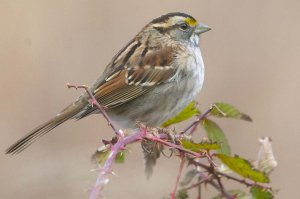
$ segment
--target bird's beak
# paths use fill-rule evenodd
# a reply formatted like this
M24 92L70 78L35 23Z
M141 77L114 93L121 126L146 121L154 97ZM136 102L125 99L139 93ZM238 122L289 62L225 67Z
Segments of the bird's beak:
M195 31L194 32L199 35L212 29L208 26L202 23L199 23L195 29Z

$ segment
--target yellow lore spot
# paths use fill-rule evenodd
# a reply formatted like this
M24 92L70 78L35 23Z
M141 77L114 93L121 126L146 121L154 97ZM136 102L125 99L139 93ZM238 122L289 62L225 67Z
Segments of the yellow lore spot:
M190 26L194 27L198 24L196 20L190 18L186 18L184 21Z

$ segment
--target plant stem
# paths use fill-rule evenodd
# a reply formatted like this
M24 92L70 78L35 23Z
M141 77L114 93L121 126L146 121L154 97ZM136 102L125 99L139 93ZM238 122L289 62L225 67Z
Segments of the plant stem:
M229 193L224 190L223 189L223 193L222 190L222 189L216 182L212 181L211 181L207 183L209 183L209 184L222 193L222 194L226 199L234 199L234 197L229 194Z
M122 150L123 150L126 145L137 141L142 139L146 134L147 133L146 129L140 129L140 130L134 133L123 138L119 138L119 140L111 147L111 151L107 159L102 167L99 171L99 173L95 184L90 194L90 195L89 199L96 199L101 195L100 193L102 189L103 185L105 185L107 181L107 175L111 173L112 171L112 165L115 159L118 152Z
M187 191L191 189L201 185L202 184L206 182L208 182L212 180L212 177L211 176L207 176L202 178L200 178L202 179L197 182L185 188L183 188L179 191Z
M93 106L95 105L100 111L104 117L107 121L109 126L113 129L114 133L118 136L120 136L120 132L117 130L112 121L106 112L104 107L99 103L91 91L88 86L82 85L73 85L68 83L67 86L69 88L75 88L77 90L79 88L84 89L87 93L91 100L91 105Z
M264 185L259 184L255 182L252 183L247 181L244 179L240 179L229 175L218 171L214 171L215 174L218 175L224 176L225 178L238 182L247 186L248 187L256 186L264 189L271 189L271 187ZM196 161L192 159L189 160L193 163L193 164L201 167L210 172L212 172L212 171L211 167L210 167L206 165Z
M198 185L198 191L197 189L198 192L197 199L201 199L201 184Z
M180 156L181 158L181 160L180 165L176 179L175 185L173 190L170 194L170 198L173 199L175 199L176 195L176 193L179 182L183 169L185 161L185 156L182 152Z
M199 118L191 124L182 131L181 134L183 134L187 133L188 135L193 134L193 133L197 126L200 122L202 120L212 111L212 105L211 108L210 108L203 114L197 117ZM192 127L192 129L188 134L187 131L191 129Z
M206 154L202 155L204 154L194 152L186 149L179 145L174 144L170 142L166 141L155 136L150 134L149 134L145 137L151 141L158 142L162 144L171 148L177 149L182 152L186 152L185 153L193 156L196 157L200 158L207 157L207 155Z

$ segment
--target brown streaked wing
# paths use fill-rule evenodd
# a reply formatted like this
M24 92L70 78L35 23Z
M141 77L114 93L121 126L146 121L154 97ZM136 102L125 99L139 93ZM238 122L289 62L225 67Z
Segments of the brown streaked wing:
M173 57L173 52L171 48L164 48L166 49L154 50L148 50L146 54L144 55L143 59L138 60L137 63L129 63L129 67L127 69L127 81L129 85L153 86L168 81L174 76L176 71L172 65ZM144 50L142 54L143 56Z
M96 90L95 91L95 96L98 101L107 108L112 108L118 106L135 98L147 92L152 89L151 87L147 87L139 86L128 85L125 80L125 75L126 71L124 69L122 72L117 75L112 79L111 79L103 84Z
M106 67L103 73L91 87L91 89L93 92L97 89L103 84L110 79L112 79L114 75L118 74L120 71L124 69L125 65L129 58L128 54L129 55L133 53L142 45L140 41L135 39L133 39L113 57L111 61Z
M103 82L98 88L93 91L97 100L108 109L118 106L134 99L148 92L153 89L155 85L170 81L176 72L172 65L173 56L171 49L152 50L148 50L145 54L144 48L140 47L135 49L135 51L126 63L114 63L117 64L121 64L125 66L122 70L118 70L111 74L111 76L106 78L107 81Z

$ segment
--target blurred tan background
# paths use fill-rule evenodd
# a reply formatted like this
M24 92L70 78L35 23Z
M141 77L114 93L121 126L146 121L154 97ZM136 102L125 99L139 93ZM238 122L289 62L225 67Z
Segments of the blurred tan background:
M216 101L229 102L252 116L254 123L231 120L219 121L230 141L233 152L255 160L259 147L258 138L262 136L272 136L274 149L279 166L271 176L272 184L276 189L280 189L277 198L300 198L299 186L300 182L298 171L300 167L299 145L300 139L299 111L300 93L300 2L296 0L283 1L275 0L249 0L245 1L229 0L210 1L206 0L184 1L175 1L159 0L150 2L136 0L126 1L70 1L62 0L34 1L0 0L0 130L0 151L4 151L7 147L34 127L54 115L78 96L80 91L69 90L64 86L67 82L90 85L101 73L114 54L122 47L147 23L155 17L168 12L179 11L188 13L214 29L202 36L202 49L206 67L206 76L204 88L198 98L203 110ZM0 198L17 199L87 198L89 189L95 181L96 173L89 170L95 167L90 161L90 156L99 145L102 138L110 139L112 132L102 117L98 115L78 122L68 122L55 130L18 156L11 157L0 153ZM111 176L111 182L105 189L106 198L162 198L172 189L178 166L176 158L169 159L161 158L151 180L146 180L143 170L143 164L141 151L137 144L128 156L124 165L118 165L114 167L118 177ZM207 187L209 193L214 189Z

